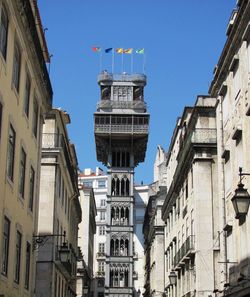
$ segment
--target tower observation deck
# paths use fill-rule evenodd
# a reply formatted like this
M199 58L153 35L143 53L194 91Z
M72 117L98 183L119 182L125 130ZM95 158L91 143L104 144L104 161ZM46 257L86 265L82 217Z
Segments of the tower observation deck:
M107 212L106 222L107 238L106 242L105 275L105 296L133 296L135 290L134 285L137 274L134 268L134 256L136 252L133 247L134 235L133 231L134 219L134 168L145 159L149 128L149 116L144 98L144 88L146 85L146 76L142 74L110 74L106 72L102 72L98 77L98 83L100 87L101 97L97 105L97 110L94 114L94 128L96 147L97 159L107 167L108 177Z

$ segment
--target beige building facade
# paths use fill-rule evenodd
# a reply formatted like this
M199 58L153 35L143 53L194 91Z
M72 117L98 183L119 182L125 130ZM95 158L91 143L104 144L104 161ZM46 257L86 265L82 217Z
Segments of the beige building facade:
M249 1L237 1L237 7L232 13L227 30L227 39L220 57L214 72L214 77L209 90L212 96L218 99L217 112L218 165L219 200L220 206L220 240L221 244L220 255L220 270L222 273L218 275L217 285L215 288L216 296L250 296L250 242L249 238L250 226L249 212L245 215L237 216L233 206L232 199L235 195L235 191L239 182L239 167L243 167L243 173L250 173L250 157L249 153L250 141L250 96L249 92L250 72L250 5ZM250 190L250 179L247 175L243 177L242 183L248 191Z
M81 221L82 215L79 199L77 164L77 160L74 145L69 140L66 127L70 122L70 118L67 113L59 109L54 109L46 115L43 129L42 144L41 179L39 209L38 232L35 242L35 249L38 255L36 269L36 296L39 297L45 296L72 297L76 295L76 279L78 255L78 226Z
M52 99L52 91L46 67L49 58L38 10L35 1L1 0L0 5L0 190L0 296L9 297L34 296L35 284L35 253L33 249L33 236L37 231L37 217L40 171L41 137L44 114L51 109Z

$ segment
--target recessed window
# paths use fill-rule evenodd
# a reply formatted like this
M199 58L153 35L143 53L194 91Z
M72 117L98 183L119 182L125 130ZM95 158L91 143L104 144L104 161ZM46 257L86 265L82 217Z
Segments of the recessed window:
M7 49L7 45L8 29L8 25L9 21L8 20L8 16L5 8L3 4L2 3L2 7L0 9L0 51L5 60L6 60Z
M99 248L98 249L99 253L104 253L105 251L105 243L99 243Z
M105 226L100 226L99 229L99 235L105 235Z
M10 222L8 218L6 217L4 217L3 235L2 250L2 268L1 270L3 275L7 276L8 272L8 263L9 249L10 231Z
M31 166L30 170L30 174L29 189L29 208L32 212L33 211L34 197L35 180L35 172L32 166Z
M84 188L85 187L92 188L93 184L92 181L83 181Z
M99 180L98 183L98 188L105 188L106 187L106 183L105 180Z
M105 266L105 262L104 261L100 261L99 263L98 261L98 271L100 272L104 272L105 270L104 271Z
M13 65L12 82L17 92L19 92L20 75L21 63L21 53L19 47L17 43L15 43L14 50Z
M31 245L28 241L26 244L26 251L25 268L25 281L24 286L28 291L29 287L29 283L30 277L29 278L30 272L30 264L31 260L30 262L31 254Z
M12 125L10 124L9 132L8 145L7 162L7 174L11 181L13 181L14 171L14 167L15 153L15 149L16 133Z
M38 125L38 106L37 101L35 98L33 105L33 117L32 130L33 134L37 139Z
M20 271L21 255L21 244L22 236L20 232L18 231L17 231L16 235L16 239L15 256L15 268L14 281L17 283L19 283L20 277Z
M100 213L100 220L105 220L105 213L106 212L102 211Z
M26 153L22 147L21 152L20 159L20 163L19 180L19 193L22 198L24 198L25 182L26 163Z
M24 94L24 111L26 116L29 117L29 113L30 97L31 83L29 75L27 73L26 78L26 80Z
M106 205L106 200L105 199L101 199L100 201L100 205L101 207L105 207Z

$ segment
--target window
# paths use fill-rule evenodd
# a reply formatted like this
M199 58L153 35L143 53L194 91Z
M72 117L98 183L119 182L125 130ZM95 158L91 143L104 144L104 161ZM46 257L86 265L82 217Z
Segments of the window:
M105 251L105 243L99 243L99 250L98 248L99 253L104 253Z
M21 244L22 236L20 232L18 231L17 231L16 235L16 239L15 256L15 268L14 281L17 283L19 283L20 277L20 270L21 254Z
M37 137L38 127L38 105L36 100L34 100L33 107L33 123L32 128L33 134L36 138Z
M3 273L6 277L7 276L8 270L8 264L9 248L10 230L10 222L8 218L6 217L4 217L3 235L3 243L2 248L3 246L2 253L2 275Z
M104 279L97 279L97 286L100 287L104 287L105 284ZM104 293L100 293L103 295L99 296L100 292L98 294L98 297L104 297Z
M0 12L0 51L5 60L6 60L7 49L7 45L8 29L8 18L7 13L5 8L2 3L2 6Z
M83 181L83 186L85 187L92 188L93 183L91 182L93 181Z
M58 197L62 196L61 195L61 171L59 165L57 168L57 181L58 189L57 187Z
M19 193L22 198L24 198L25 181L26 162L26 154L23 148L21 150L20 160L20 164L19 181Z
M100 261L99 263L98 261L98 271L100 272L104 272L104 268L105 262L104 261Z
M26 254L25 271L25 283L24 285L26 289L29 289L29 282L30 276L29 278L30 272L30 265L31 249L31 245L28 241L26 244Z
M7 162L7 174L9 178L13 181L14 171L14 164L15 150L15 146L16 134L14 129L12 125L10 123L9 134L8 145Z
M30 170L30 174L29 189L29 208L32 212L33 210L34 196L35 180L35 172L32 166L31 166Z
M26 116L29 117L29 112L30 96L31 84L29 75L27 73L26 77L26 81L24 93L24 111Z
M0 138L1 140L1 136L2 124L2 113L3 107L0 101Z
M98 188L105 188L106 187L106 183L105 180L99 180L98 183Z
M101 207L105 207L106 205L106 200L105 199L101 199L100 204Z
M102 211L100 213L100 220L105 220L105 213L106 212Z
M100 226L99 229L99 235L105 235L105 226Z
M15 43L14 49L13 66L12 78L12 82L17 92L19 92L20 75L21 63L21 55L19 47L17 43Z

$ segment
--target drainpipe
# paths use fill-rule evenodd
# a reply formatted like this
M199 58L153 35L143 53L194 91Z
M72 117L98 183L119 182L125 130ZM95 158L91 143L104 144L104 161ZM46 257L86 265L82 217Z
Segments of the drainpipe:
M217 141L218 163L218 192L220 207L220 213L219 211L220 219L220 223L219 227L220 233L219 237L220 239L220 261L222 265L222 269L220 269L221 273L221 278L220 282L222 285L228 282L227 269L227 244L226 231L223 230L226 224L226 210L225 187L225 181L224 162L221 156L224 150L224 142L223 119L223 114L222 103L223 97L219 95L218 99L217 114Z

